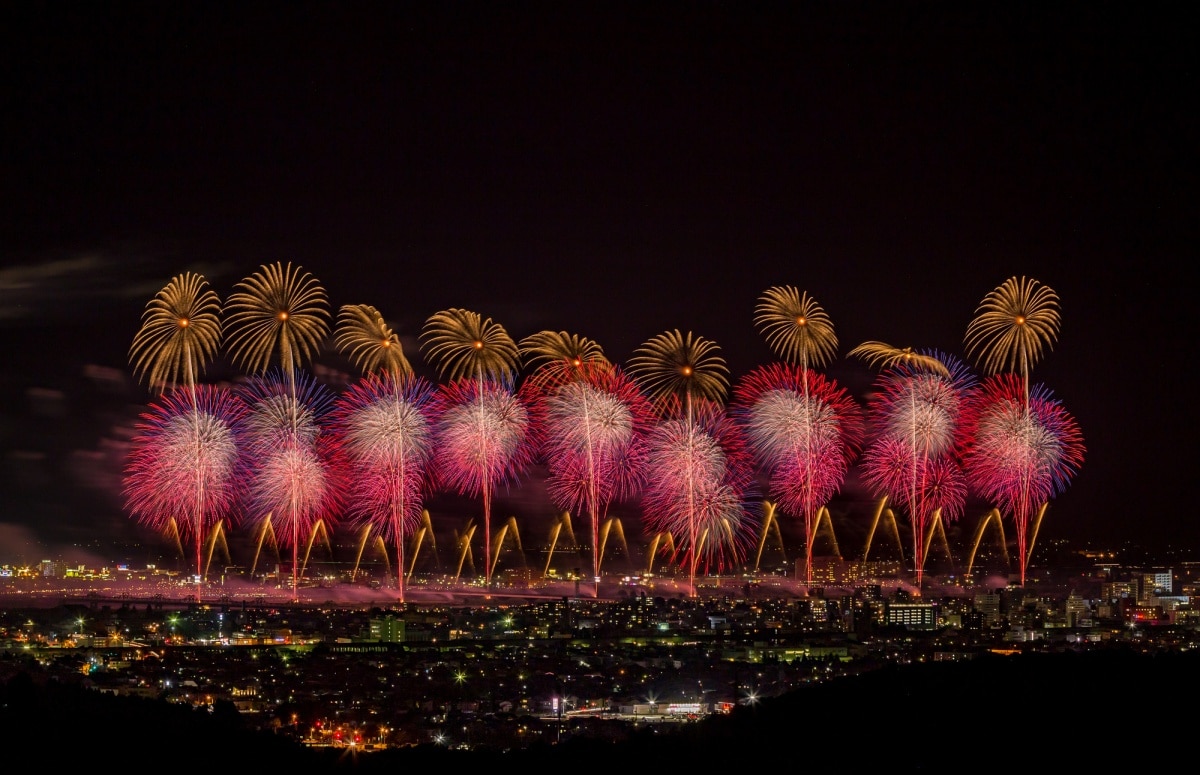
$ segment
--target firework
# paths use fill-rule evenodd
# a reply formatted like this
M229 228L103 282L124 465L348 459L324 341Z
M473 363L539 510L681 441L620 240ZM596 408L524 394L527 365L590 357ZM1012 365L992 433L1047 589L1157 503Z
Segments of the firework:
M313 276L301 269L277 263L262 266L260 271L242 280L226 301L227 346L234 361L250 373L262 373L268 369L277 353L279 365L285 375L291 375L318 351L328 333L329 312L324 290Z
M713 402L722 402L727 394L729 372L716 344L689 332L686 336L677 329L661 334L647 341L636 350L629 363L630 372L661 410L676 400L682 400L689 411L692 399L701 399Z
M692 418L667 419L657 424L650 433L647 446L645 486L642 495L646 532L655 536L669 535L677 551L683 551L694 596L696 573L722 572L742 562L753 541L749 503L756 495L753 461L739 427L719 405L699 399L695 404Z
M804 369L821 367L830 361L836 353L838 342L830 318L813 298L791 286L774 286L761 295L755 310L754 322L774 353L788 363L798 363Z
M386 371L398 376L412 375L413 370L403 351L399 338L391 329L375 307L364 304L342 306L339 311L337 331L335 337L335 344L339 352L348 354L354 364L367 373Z
M905 351L897 351L892 357L884 359L888 366L876 379L869 410L872 437L863 460L864 480L876 495L905 505L911 526L915 573L919 590L923 576L925 531L936 512L944 522L957 519L965 502L965 485L957 484L962 477L958 462L963 440L962 420L968 395L975 386L975 378L957 358L935 351L917 352L906 358Z
M593 368L597 366L611 366L600 345L591 339L562 331L543 330L522 339L518 347L525 366L532 371L531 380L554 384L580 375L580 369L587 365Z
M1052 289L1032 279L1011 277L986 296L976 310L976 316L968 326L964 340L968 355L975 357L978 364L988 376L1008 369L1020 373L1028 393L1030 367L1041 357L1043 347L1051 348L1058 335L1060 320L1058 295Z
M665 332L649 340L636 350L629 369L663 418L682 417L685 425L692 426L697 405L702 405L710 416L725 398L729 387L729 370L716 344L689 332L686 336L677 329ZM695 575L701 556L700 532L705 521L704 508L714 508L716 501L707 502L698 499L699 494L689 481L675 478L668 481L683 487L680 493L684 499L672 505L683 505L688 512L686 541L688 551L689 585L692 596L696 594ZM733 539L732 533L726 541L714 536L709 547L727 546ZM683 438L704 437L703 429L696 427L683 434ZM643 500L650 504L670 498L667 490L659 496ZM666 448L660 448L658 466L671 457ZM705 495L716 496L716 490Z
M242 481L240 449L245 411L244 403L228 390L207 385L172 390L142 415L127 463L124 485L129 512L142 524L162 533L173 527L184 537L195 541L197 579L202 572L202 544L209 530L218 522L232 515L237 505L237 494Z
M769 493L784 512L803 517L806 537L806 565L811 575L812 541L817 513L839 489L861 446L864 428L861 410L847 391L820 374L796 365L777 363L756 369L741 379L735 389L731 413L742 427L757 464L769 475Z
M502 325L473 311L452 307L434 314L427 319L421 333L421 347L427 358L436 363L439 376L452 381L439 390L439 434L454 450L442 445L434 464L443 487L465 493L478 493L483 499L485 531L485 582L491 586L491 502L494 487L518 477L528 462L533 445L527 407L512 393L521 364L519 347Z
M568 370L554 370L555 361L548 365L558 379L556 384L547 381L537 382L536 395L531 399L542 458L550 468L546 487L558 508L589 514L592 531L593 577L599 579L601 557L600 525L611 502L635 495L641 485L640 461L645 437L654 420L653 408L634 383L618 368L603 360L579 362Z
M1021 579L1023 585L1028 558L1026 550L1028 522L1037 508L1065 490L1082 464L1085 451L1082 434L1075 420L1045 386L1035 384L1027 393L1018 375L1007 373L992 376L984 380L970 404L966 422L968 443L964 456L964 467L972 490L1010 512L1016 525Z
M129 357L137 377L146 379L153 390L162 393L172 384L181 382L189 387L196 383L206 364L214 358L221 340L220 302L203 277L192 273L184 273L173 278L147 305L142 317L142 324L131 345Z
M859 345L847 353L847 357L861 357L870 367L884 369L900 365L931 371L946 376L950 376L947 367L936 356L916 351L912 347L899 348L880 341L867 341Z
M433 461L436 484L442 489L483 498L485 530L485 557L490 559L492 550L490 524L493 493L496 487L515 484L534 459L535 445L528 407L505 383L488 378L465 378L440 386L434 411L437 418L435 431L439 440ZM485 561L486 584L491 585L491 561Z
M421 350L437 364L439 377L453 381L464 378L489 379L499 380L507 385L513 385L520 368L520 355L519 348L503 327L490 318L484 319L478 313L462 309L452 308L435 314L428 318L421 332Z
M248 406L246 451L250 472L249 503L252 511L269 517L276 540L293 550L293 595L297 593L299 578L299 548L301 537L309 535L318 523L328 524L340 505L340 480L333 460L334 440L325 426L334 398L331 392L305 372L294 372L288 377L274 369L239 386L238 392Z
M428 467L433 454L434 436L433 402L435 389L427 380L416 376L402 376L386 371L377 375L371 375L338 398L331 416L331 424L339 441L339 451L347 459L344 467L350 486L348 497L348 512L367 528L372 528L385 540L391 540L396 547L398 585L401 602L404 597L404 541L421 523L423 498L428 487Z

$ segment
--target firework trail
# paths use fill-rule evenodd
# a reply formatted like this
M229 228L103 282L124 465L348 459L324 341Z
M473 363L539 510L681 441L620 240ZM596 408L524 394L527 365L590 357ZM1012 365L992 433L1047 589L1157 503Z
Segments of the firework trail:
M491 548L490 522L493 497L496 487L514 485L533 462L536 448L529 410L525 402L506 385L489 379L465 378L438 387L434 411L437 446L432 462L436 487L482 498L487 536L485 542L485 565L486 585L491 586Z
M239 488L243 480L240 459L240 447L246 410L243 402L227 389L202 384L174 389L142 415L128 460L124 485L128 509L140 523L162 533L174 526L182 538L194 540L197 578L203 570L202 547L205 537L214 525L234 513Z
M782 511L803 517L805 528L807 583L811 583L812 545L818 511L837 493L860 450L864 431L862 413L858 405L845 389L818 373L796 365L777 363L755 369L740 380L735 388L731 412L743 429L756 463L768 475L769 493Z
M749 502L757 496L753 462L740 427L718 404L697 399L690 418L678 417L660 421L650 432L647 447L645 484L642 497L647 532L651 535L671 535L677 551L683 550L693 594L697 572L721 572L735 567L743 561L753 540Z
M872 434L862 465L864 481L876 495L905 506L910 523L917 590L921 588L923 576L925 533L935 515L944 522L958 519L965 504L966 486L958 463L963 442L962 419L969 394L977 382L961 361L947 354L935 351L915 353L900 350L876 379L868 411Z
M970 403L965 424L969 441L964 456L964 467L971 489L1010 512L1016 525L1021 582L1024 586L1028 555L1026 550L1028 522L1040 506L1065 490L1082 464L1085 452L1082 434L1075 420L1047 388L1039 384L1027 389L1020 375L1007 373L986 377Z
M281 544L292 548L292 594L297 597L299 580L299 549L302 538L310 533L318 523L330 524L340 505L341 481L334 457L335 439L325 426L335 395L305 372L294 372L287 378L276 368L266 374L251 378L236 389L248 408L245 453L250 474L248 496L250 510L271 519L274 536Z
M347 509L354 519L394 543L397 557L397 578L400 600L404 601L404 540L421 524L424 496L429 487L429 468L434 446L434 386L422 377L400 376L386 372L370 375L338 397L331 415L330 423L345 463L338 468L346 473L349 486Z
M598 594L601 557L600 526L611 502L634 496L641 487L641 470L637 462L644 456L645 437L655 420L652 404L620 369L606 362L565 360L552 362L570 364L570 368L556 369L551 365L525 384L531 388L534 424L538 429L540 455L550 469L547 484L548 492L558 508L588 514L592 531L592 568Z

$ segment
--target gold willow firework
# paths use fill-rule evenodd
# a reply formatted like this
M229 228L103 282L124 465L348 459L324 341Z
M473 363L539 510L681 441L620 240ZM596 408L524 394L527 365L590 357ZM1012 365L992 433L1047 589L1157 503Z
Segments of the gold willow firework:
M607 367L611 365L599 344L588 338L562 331L543 330L526 337L519 342L518 349L526 367L532 371L534 379L555 382L563 378L581 378L585 365Z
M451 380L467 377L481 379L490 377L513 385L520 368L520 353L516 344L504 328L490 318L485 319L478 313L455 307L436 313L427 319L420 336L422 353L435 362L440 377Z
M1060 325L1059 300L1054 290L1032 279L1011 277L986 296L977 308L975 317L968 326L964 341L968 356L975 358L976 364L988 375L1008 370L1017 372L1025 382L1028 390L1029 371L1042 355L1043 348L1052 348L1058 334Z
M912 369L923 369L949 378L950 373L945 364L935 356L914 351L911 347L900 348L878 341L866 341L849 351L848 357L861 357L868 366L882 370L902 365Z
M651 399L660 407L668 406L673 399L683 399L689 409L693 399L703 399L719 403L724 401L729 387L729 370L716 344L689 332L685 335L676 329L661 334L649 340L636 350L629 363L629 372L641 385Z
M339 311L335 343L339 352L348 355L356 367L369 374L386 372L398 377L409 376L414 372L405 355L398 336L393 332L377 309L369 304L342 305Z
M774 353L786 362L799 364L804 368L818 368L827 364L835 356L838 343L831 320L818 303L805 292L801 293L792 285L770 287L761 296L755 310L754 322Z
M145 380L153 392L163 393L173 384L195 385L207 363L215 357L221 341L220 300L201 275L188 272L175 276L147 305L142 317L142 326L134 338L129 354L136 378Z
M280 364L285 374L290 374L318 351L328 333L329 311L325 291L314 277L302 269L278 263L262 266L260 271L239 282L226 302L227 345L233 361L250 373L262 373L270 366L273 356L278 352Z

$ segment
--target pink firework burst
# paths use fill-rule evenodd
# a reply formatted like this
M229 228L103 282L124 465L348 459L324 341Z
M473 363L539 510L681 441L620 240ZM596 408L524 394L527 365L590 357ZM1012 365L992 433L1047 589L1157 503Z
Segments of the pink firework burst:
M483 502L485 533L485 578L487 586L491 586L492 553L490 523L493 493L497 487L515 484L534 460L536 445L529 409L524 399L513 392L505 382L488 378L462 378L438 388L435 412L438 443L433 460L434 475L438 487L463 495L480 496Z
M246 409L242 401L227 389L206 385L176 388L144 413L128 459L124 485L128 509L141 524L163 533L174 524L182 538L194 540L197 578L203 573L202 547L205 536L217 522L232 515L237 505L237 493L242 481L240 446Z
M642 494L645 528L650 535L670 534L677 551L683 551L690 578L694 579L697 572L718 573L736 567L744 558L751 536L748 530L750 500L756 497L753 461L740 426L716 403L697 399L693 404L692 419L678 418L661 420L650 433L647 449L645 487Z
M401 601L404 597L404 541L420 523L424 497L429 487L429 465L433 455L435 388L428 380L418 376L384 372L369 375L337 398L330 420L343 464L339 467L347 476L347 510L356 521L376 530L383 538L394 543L397 559L397 582Z
M632 497L640 491L646 438L655 421L652 403L618 367L603 362L583 362L570 369L543 372L557 375L557 379L530 381L534 395L531 401L541 456L549 468L547 487L549 495L559 508L588 514L591 524L594 579L600 576L600 525L612 502Z
M783 511L804 518L807 580L811 584L813 524L818 512L840 488L861 447L864 430L861 409L848 392L820 373L793 364L775 363L754 370L740 380L734 390L733 414L743 428L756 462L768 475L769 493Z
M965 504L966 488L958 461L964 440L963 419L969 394L975 385L975 378L961 361L949 355L934 351L925 351L923 357L934 359L946 368L944 372L927 368L920 362L899 361L877 377L869 408L869 418L873 431L862 462L864 481L876 495L904 506L910 521L914 571L919 589L923 578L925 534L935 517L946 522L958 519Z
M278 369L253 378L238 388L248 408L246 449L250 479L248 498L251 510L268 520L279 543L292 548L293 593L297 593L299 578L299 546L320 522L331 527L333 515L341 508L341 479L334 461L335 440L325 424L335 396L305 372L293 372L293 380L286 380Z
M1034 385L1026 396L1023 380L1015 374L997 374L984 380L971 403L966 424L968 443L964 456L964 466L970 488L1011 514L1017 529L1021 581L1024 585L1027 562L1028 523L1036 509L1065 490L1082 465L1085 449L1081 431L1076 421L1044 385Z

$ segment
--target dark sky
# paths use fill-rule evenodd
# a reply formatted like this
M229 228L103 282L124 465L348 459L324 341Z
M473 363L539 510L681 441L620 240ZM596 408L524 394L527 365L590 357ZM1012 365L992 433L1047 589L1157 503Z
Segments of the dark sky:
M492 318L517 339L546 328L594 338L617 363L664 330L691 331L718 344L734 379L774 358L753 324L755 302L768 287L790 284L813 295L833 320L840 352L826 373L862 397L874 374L844 353L867 339L963 355L962 337L980 299L1012 275L1033 277L1061 297L1062 332L1034 369L1083 429L1088 455L1068 490L1052 502L1041 535L1082 545L1129 542L1200 549L1200 522L1192 514L1196 414L1187 367L1194 326L1196 91L1192 27L1167 4L1146 9L1092 4L819 3L201 3L148 4L9 3L1 12L0 337L5 360L0 408L0 551L33 540L46 555L68 544L97 546L139 535L118 494L125 443L147 395L132 379L126 356L146 302L178 272L199 271L221 297L264 264L289 260L314 274L333 307L363 302L381 309L423 370L415 338L428 315L459 306ZM870 518L872 503L850 484L839 508L848 537ZM328 355L312 365L321 375L346 366ZM986 508L969 508L960 530L969 533ZM531 502L528 529L554 508Z

